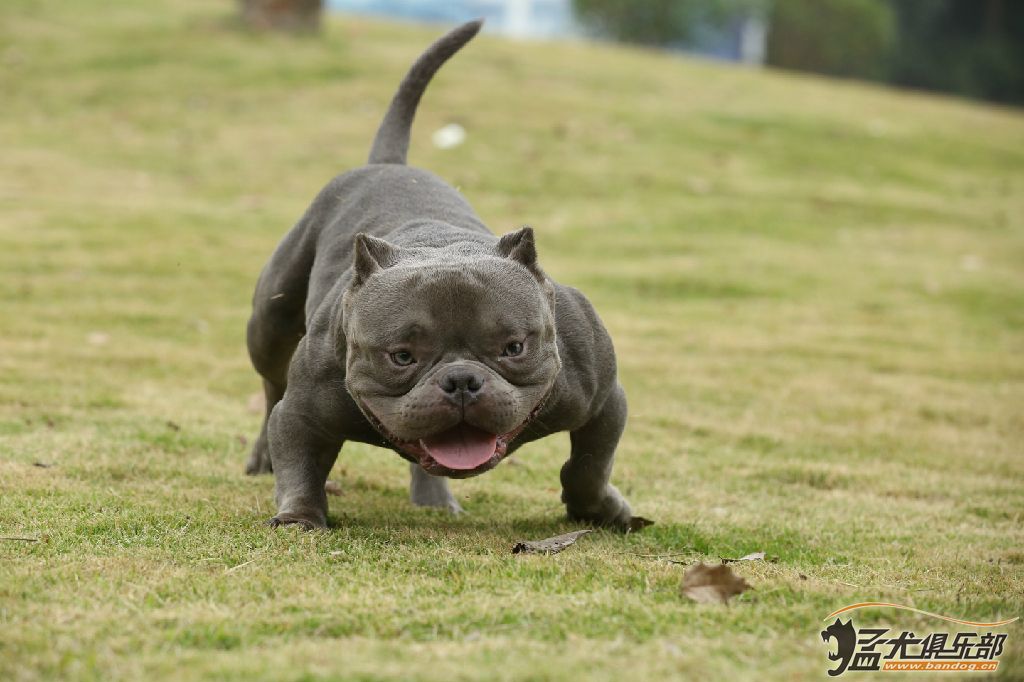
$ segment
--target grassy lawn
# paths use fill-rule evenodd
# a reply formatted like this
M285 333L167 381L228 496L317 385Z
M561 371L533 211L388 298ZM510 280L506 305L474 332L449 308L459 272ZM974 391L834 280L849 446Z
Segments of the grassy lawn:
M613 478L639 513L658 522L638 535L596 532L555 557L512 556L513 542L571 531L559 502L557 472L569 449L564 435L533 444L493 472L452 486L469 513L458 518L410 507L405 462L385 451L347 444L332 475L344 492L331 500L331 532L271 531L272 479L241 474L260 417L249 406L259 384L244 352L244 326L255 276L280 238L330 176L363 162L379 118L405 67L439 30L335 17L319 39L248 35L227 25L232 2L3 0L0 13L0 535L38 541L0 540L0 680L302 679L819 679L828 667L819 633L829 612L857 601L890 601L969 620L990 621L1024 615L1024 118L1021 112L846 83L735 68L641 51L579 44L521 44L483 36L447 66L423 100L411 158L459 186L495 232L535 225L543 265L555 279L585 290L612 331L632 412ZM690 604L679 595L683 564L757 551L779 558L736 568L755 587L725 607ZM928 632L946 624L905 611L873 610L856 615L856 623ZM1007 678L1024 678L1024 626L1012 624L1001 670ZM454 120L468 129L466 144L444 152L430 145L430 132Z

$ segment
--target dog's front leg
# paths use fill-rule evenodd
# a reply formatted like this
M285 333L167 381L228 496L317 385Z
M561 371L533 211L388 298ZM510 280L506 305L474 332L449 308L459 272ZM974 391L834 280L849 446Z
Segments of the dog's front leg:
M308 530L327 527L327 499L324 486L342 445L343 441L331 438L300 413L290 409L288 394L271 413L268 429L271 458L276 481L275 494L278 512L268 523L273 527L289 524L298 524Z
M613 466L615 450L625 425L627 409L625 395L620 385L616 384L599 412L582 427L570 433L571 456L561 469L562 498L570 518L623 529L627 528L632 516L630 506L619 492L609 481Z

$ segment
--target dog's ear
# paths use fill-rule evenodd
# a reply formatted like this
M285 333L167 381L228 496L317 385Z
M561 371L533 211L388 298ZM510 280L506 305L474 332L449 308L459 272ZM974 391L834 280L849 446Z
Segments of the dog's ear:
M370 276L379 271L390 267L399 261L400 249L384 240L362 233L355 235L354 247L354 259L352 287L361 286Z
M496 247L497 254L502 257L511 259L520 263L536 274L541 274L537 261L537 254L532 227L526 226L519 230L502 236Z
M555 291L551 282L541 268L538 262L533 229L527 225L519 230L502 236L495 248L498 255L520 263L530 271L540 284L547 299L552 313L555 306Z

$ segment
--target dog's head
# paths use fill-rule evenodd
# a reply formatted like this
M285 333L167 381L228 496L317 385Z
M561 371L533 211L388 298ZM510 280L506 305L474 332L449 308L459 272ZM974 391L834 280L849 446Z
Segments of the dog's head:
M554 317L554 289L538 265L532 230L525 228L502 237L490 254L457 245L440 248L402 248L365 234L356 236L353 275L342 306L347 389L370 421L391 443L431 474L462 478L485 472L503 460L509 445L540 408L560 369Z

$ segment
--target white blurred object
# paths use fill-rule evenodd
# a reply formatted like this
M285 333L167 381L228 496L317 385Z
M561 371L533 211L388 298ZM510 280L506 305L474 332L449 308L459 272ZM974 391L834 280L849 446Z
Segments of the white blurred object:
M434 132L432 138L433 144L440 149L450 149L458 146L463 143L466 137L466 131L460 124L452 123L442 127Z
M506 0L505 4L506 32L513 37L524 38L530 35L531 26L532 0Z

